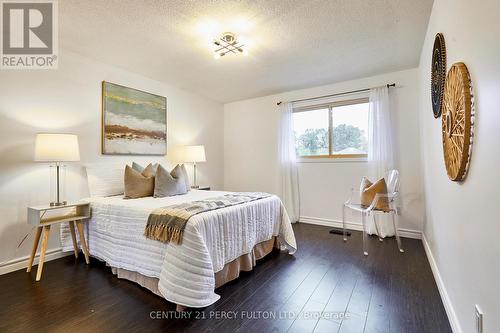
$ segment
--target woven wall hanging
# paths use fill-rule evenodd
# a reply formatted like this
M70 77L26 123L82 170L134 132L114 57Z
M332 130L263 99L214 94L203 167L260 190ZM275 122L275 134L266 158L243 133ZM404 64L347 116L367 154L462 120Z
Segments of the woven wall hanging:
M446 50L444 37L441 33L437 33L435 39L433 49L431 69L431 98L434 117L437 118L441 115L444 88L445 84L446 72Z
M447 174L452 181L461 181L465 179L468 170L473 141L474 109L474 105L472 87L470 76L467 68L464 63L459 62L452 65L447 75L444 92L442 122L442 136L444 157Z

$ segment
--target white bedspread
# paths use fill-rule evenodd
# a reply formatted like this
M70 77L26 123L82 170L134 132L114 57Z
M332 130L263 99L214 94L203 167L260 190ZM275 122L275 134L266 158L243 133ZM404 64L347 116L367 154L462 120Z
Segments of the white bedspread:
M215 283L214 274L222 269L225 264L250 251L257 244L277 235L283 247L293 254L297 248L294 234L287 214L279 198L274 196L243 204L224 208L195 215L188 221L184 233L182 245L166 244L145 238L144 231L148 216L153 209L179 203L219 196L228 192L192 190L185 195L163 198L124 199L120 196L86 199L91 202L92 216L88 224L88 240L90 254L104 261L111 266L138 272L146 276L159 278L159 290L166 299L174 303L190 307L205 307L217 301L221 297L214 293ZM68 226L61 227L61 243L64 251L72 251L72 244Z

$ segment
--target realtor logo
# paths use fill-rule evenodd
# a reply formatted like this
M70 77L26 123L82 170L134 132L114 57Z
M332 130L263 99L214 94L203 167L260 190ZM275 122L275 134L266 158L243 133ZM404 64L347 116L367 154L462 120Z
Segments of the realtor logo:
M57 58L58 44L57 35L57 1L10 1L0 1L2 23L1 40L1 57L0 68L5 69L44 69L57 68Z

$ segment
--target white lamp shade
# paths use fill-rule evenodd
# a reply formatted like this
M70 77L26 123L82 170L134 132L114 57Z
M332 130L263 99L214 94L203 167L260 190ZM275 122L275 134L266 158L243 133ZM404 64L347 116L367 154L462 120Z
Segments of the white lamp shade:
M203 145L194 145L190 146L186 146L178 147L177 153L178 155L178 160L182 162L187 162L191 163L196 162L205 162L206 160L205 149Z
M42 162L60 162L79 161L80 159L78 140L77 135L71 134L60 134L40 133L36 136L34 161Z

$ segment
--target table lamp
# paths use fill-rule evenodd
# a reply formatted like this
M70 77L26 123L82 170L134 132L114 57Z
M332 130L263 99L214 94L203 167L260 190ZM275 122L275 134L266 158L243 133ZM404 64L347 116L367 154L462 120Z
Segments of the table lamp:
M50 167L55 167L55 189L56 191L54 200L50 204L50 206L61 206L66 205L66 201L62 201L60 193L61 183L60 179L61 167L65 167L60 162L66 162L79 161L80 159L78 140L77 135L71 134L43 133L36 134L34 161L41 162L48 162L53 163ZM51 182L51 189L54 183L54 182Z
M193 163L193 184L192 188L196 189L200 187L197 185L196 166L197 168L196 162L206 162L205 149L203 145L191 145L187 146L180 147L180 156L183 162L189 163Z

